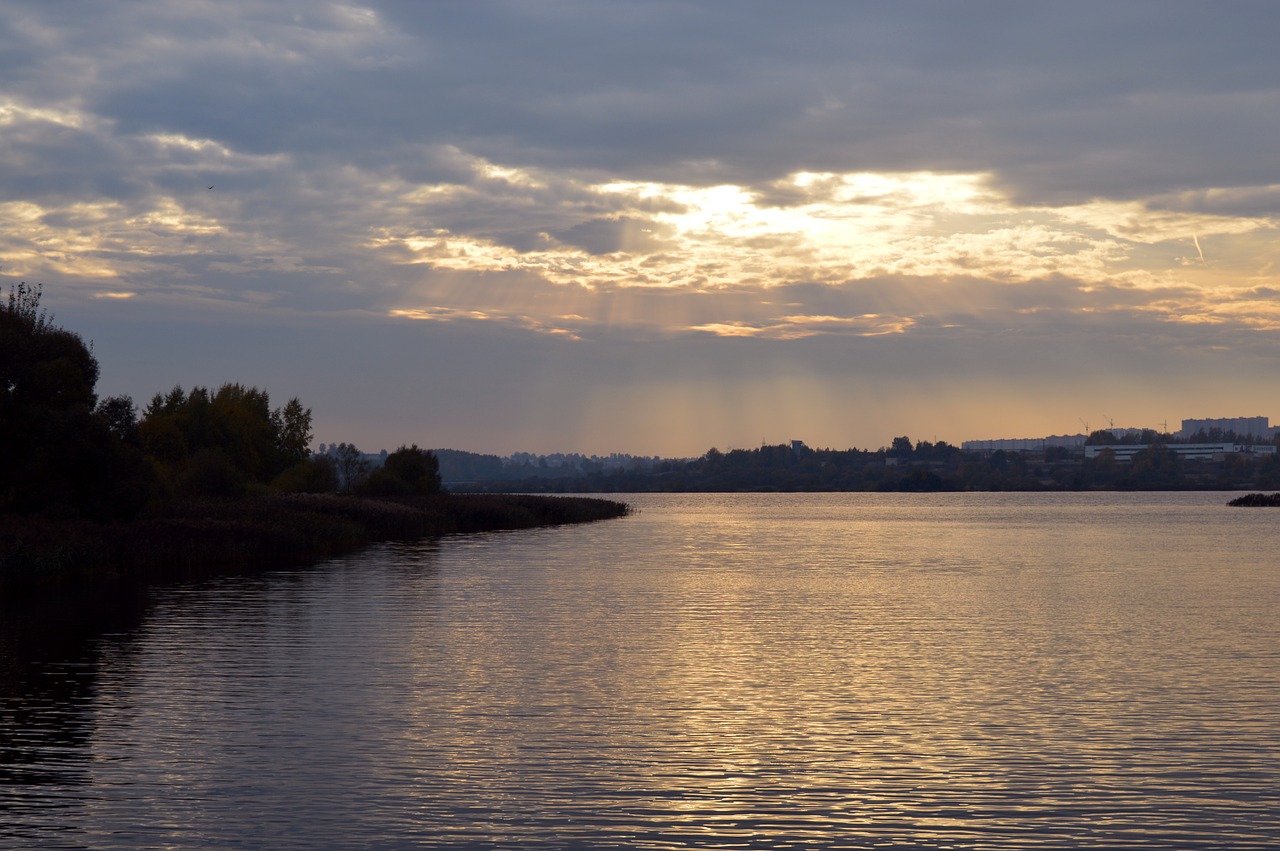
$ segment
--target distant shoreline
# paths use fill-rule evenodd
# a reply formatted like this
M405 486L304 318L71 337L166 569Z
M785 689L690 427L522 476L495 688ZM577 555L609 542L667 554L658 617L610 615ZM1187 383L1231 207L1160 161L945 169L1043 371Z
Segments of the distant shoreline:
M376 542L440 537L451 534L514 530L625 517L630 508L622 502L586 497L498 494L466 495L444 493L406 498L378 499L337 495L268 494L241 500L191 502L155 516L108 523L33 515L0 515L0 595L7 600L51 594L100 592L123 586L204 578L228 572L296 566L347 553Z
M1243 496L1232 499L1227 504L1232 507L1280 507L1280 493L1265 494L1263 493L1250 493Z

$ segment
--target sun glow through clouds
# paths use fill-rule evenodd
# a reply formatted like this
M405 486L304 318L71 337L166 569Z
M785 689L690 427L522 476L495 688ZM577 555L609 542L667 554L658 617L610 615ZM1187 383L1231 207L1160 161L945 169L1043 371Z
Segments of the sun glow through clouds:
M1155 400L1193 399L1200 410L1253 404L1274 370L1280 321L1280 194L1273 152L1280 98L1269 8L1237 3L1206 26L1196 15L1162 15L1157 34L1147 5L1019 4L1017 16L828 2L802 16L766 4L727 18L706 4L276 4L258 2L81 4L74 15L39 0L0 3L0 26L11 45L0 105L0 267L10 281L43 282L53 307L101 341L108 392L145 395L176 382L256 379L346 414L333 439L426 440L403 423L420 421L488 450L581 438L572 448L631 449L659 443L815 437L812 423L827 422L829 441L882 441L919 421L953 439L983 435L996 410L1012 430L1071 396ZM238 342L155 357L169 342L158 329L214 325ZM403 381L421 381L417 398L451 404L354 424L387 402L410 409ZM311 351L308 330L351 345ZM308 370L359 374L349 381L320 380ZM416 365L394 385L392 379L388 363ZM134 346L134 366L108 361ZM129 323L113 342L110 323Z
M725 185L702 187L652 182L557 183L557 178L471 160L471 168L486 181L501 180L504 198L551 192L596 202L562 212L571 226L540 231L535 240L506 241L499 231L487 238L442 226L424 232L387 227L366 243L371 250L398 253L401 263L424 265L437 272L526 274L576 294L574 311L599 321L649 323L654 317L620 310L616 295L627 290L658 290L698 297L814 284L854 293L862 282L890 278L937 281L983 279L1011 286L1056 278L1080 281L1078 293L1111 293L1118 288L1162 293L1140 309L1164 313L1170 321L1209 320L1215 311L1189 275L1205 275L1204 264L1189 270L1170 255L1170 247L1199 232L1244 237L1266 229L1264 221L1151 209L1139 203L1096 202L1064 207L1020 206L994 188L987 174L798 172L760 187ZM703 322L689 316L665 327L732 337L795 339L818 334L883 335L909 333L927 319L920 306L901 302L894 309L840 313L772 310L760 301L749 310ZM492 320L513 311L525 317L539 314L535 298L523 303L485 301L485 287L476 287L476 303ZM452 192L408 192L429 218L435 209L444 221L457 194L477 191L460 187ZM524 321L521 327L560 327L558 322ZM931 323L940 327L961 327L950 319ZM1249 313L1248 304L1235 304L1236 313ZM603 218L590 207L611 211ZM1080 314L1097 306L1077 305Z
M374 248L398 245L408 249L413 261L461 271L530 270L558 283L602 284L712 289L749 283L767 287L807 280L837 282L880 274L937 275L988 275L1001 279L1027 279L1056 274L1139 281L1144 273L1126 266L1138 247L1182 238L1194 228L1223 233L1247 233L1261 226L1254 221L1148 212L1142 206L1098 203L1064 208L1020 208L987 187L984 175L908 174L797 174L762 191L736 186L699 187L615 182L586 187L587 192L616 201L615 221L628 214L651 223L652 244L645 249L591 252L567 242L526 249L445 229L419 234L391 228L368 243ZM533 185L533 179L510 170L488 169L517 186ZM432 198L417 194L416 199L430 211Z

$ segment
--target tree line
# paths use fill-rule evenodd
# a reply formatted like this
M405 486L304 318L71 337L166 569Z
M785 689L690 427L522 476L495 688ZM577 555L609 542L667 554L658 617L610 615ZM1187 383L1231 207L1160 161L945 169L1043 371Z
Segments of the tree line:
M275 408L266 390L229 382L215 389L197 386L157 393L141 411L127 394L98 399L99 365L90 345L78 333L59 327L40 305L43 288L22 282L11 286L7 301L0 304L0 513L36 513L103 520L124 519L183 500L241 498L264 491L309 492L347 491L382 497L434 493L441 489L436 456L412 444L389 454L379 470L343 477L339 458L311 454L312 412L295 397Z
M1188 444L1229 443L1246 446L1269 444L1280 445L1280 431L1272 437L1262 437L1252 434L1242 434L1230 429L1215 427L1209 429L1201 428L1185 437L1178 436L1164 432L1158 432L1152 429L1140 429L1126 430L1119 434L1110 429L1093 430L1086 439L1086 445L1107 446L1125 446L1142 445L1146 446L1183 443Z
M814 449L801 444L783 444L725 451L712 448L699 458L662 460L645 466L576 475L531 475L522 481L496 480L474 482L468 489L570 493L789 491L885 491L908 492L967 491L1120 490L1280 488L1280 456L1238 454L1218 460L1185 460L1163 444L1151 443L1128 460L1118 460L1114 451L1104 450L1090 459L1064 448L1051 448L1041 452L999 451L991 453L966 452L946 442L913 441L900 435L884 450Z

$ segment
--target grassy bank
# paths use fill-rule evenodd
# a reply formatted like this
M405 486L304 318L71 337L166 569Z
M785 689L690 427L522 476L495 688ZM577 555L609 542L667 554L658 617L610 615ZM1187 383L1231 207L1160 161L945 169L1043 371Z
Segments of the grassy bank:
M626 515L627 506L613 501L574 497L438 494L399 499L372 499L333 495L293 495L271 494L244 500L188 503L159 515L116 524L33 516L0 515L0 595L6 598L74 589L81 591L145 582L180 580L213 575L228 569L241 570L299 565L351 551L369 543L473 532L510 530L605 519Z

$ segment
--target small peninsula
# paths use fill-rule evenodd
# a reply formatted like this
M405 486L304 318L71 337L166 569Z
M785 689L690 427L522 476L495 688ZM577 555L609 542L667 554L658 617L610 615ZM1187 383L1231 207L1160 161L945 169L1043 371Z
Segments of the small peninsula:
M465 495L444 491L435 454L411 444L386 455L376 470L355 452L321 455L310 452L312 412L295 398L273 409L268 392L236 383L159 392L141 412L129 396L97 398L98 362L80 335L58 326L40 306L40 286L14 285L0 309L0 595L7 601L30 593L88 591L133 583L195 578L228 571L306 564L375 542L593 521L626 515L628 506L610 500L505 494Z
M1233 499L1228 502L1228 506L1237 507L1280 507L1280 493L1273 493L1269 494L1259 493L1251 493Z

